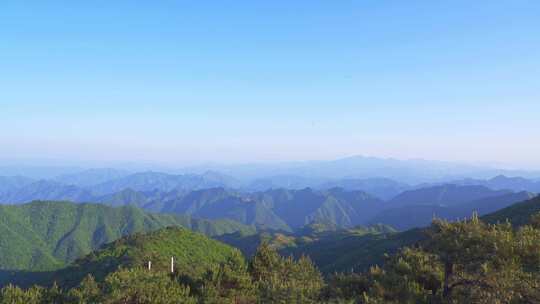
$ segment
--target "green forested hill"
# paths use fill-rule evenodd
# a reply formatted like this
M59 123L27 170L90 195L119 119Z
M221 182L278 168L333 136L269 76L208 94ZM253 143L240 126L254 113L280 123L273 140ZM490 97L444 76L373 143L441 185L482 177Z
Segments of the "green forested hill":
M108 274L117 270L121 267L126 268L146 268L148 261L152 261L152 271L169 272L171 257L174 257L174 269L193 278L199 277L212 268L231 259L242 259L241 253L236 249L198 233L193 232L181 227L169 227L145 234L135 234L124 237L112 242L76 261L68 267L57 272L54 276L61 285L75 285L89 274L98 280L102 279Z
M123 236L139 232L147 232L170 226L182 226L211 236L238 231L242 231L246 233L253 232L253 228L234 222L225 220L213 221L194 219L187 216L159 215L146 213L140 209L130 206L115 208L99 204L77 204L66 202L55 202L38 201L27 204L21 205L0 205L0 270L27 270L38 271L56 269L98 248L103 244L113 241Z

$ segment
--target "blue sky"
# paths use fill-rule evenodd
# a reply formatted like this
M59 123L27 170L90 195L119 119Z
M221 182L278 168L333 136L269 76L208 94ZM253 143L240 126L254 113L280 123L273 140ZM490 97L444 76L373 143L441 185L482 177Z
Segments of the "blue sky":
M540 167L540 1L251 1L7 1L0 3L0 146L0 158L14 159L49 158L72 160L145 161L180 163L209 161L232 162L329 159L358 154L386 157L473 161L493 161L526 167Z

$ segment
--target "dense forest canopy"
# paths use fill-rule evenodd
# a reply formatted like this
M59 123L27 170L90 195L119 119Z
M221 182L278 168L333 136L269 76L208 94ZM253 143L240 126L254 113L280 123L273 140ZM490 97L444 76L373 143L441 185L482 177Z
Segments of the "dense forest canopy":
M218 246L216 241L203 245L203 238L185 230L172 229L120 240L80 261L90 271L71 288L62 283L44 287L35 286L25 290L9 284L0 291L0 303L363 303L540 303L540 214L535 214L523 226L515 227L508 222L488 224L475 216L468 220L451 223L436 219L428 230L427 238L388 256L383 264L362 272L336 273L324 278L308 257L295 258L282 256L265 242L247 262L238 252L227 248L197 252L196 256L205 266L194 272L192 268L177 268L172 274L163 266L148 270L141 260L126 257L147 257L153 248L156 253L168 246L185 246L187 240L194 246ZM224 252L219 258L206 258L216 252ZM174 254L174 249L164 249L168 254ZM115 267L103 267L115 263ZM151 245L144 245L151 240Z

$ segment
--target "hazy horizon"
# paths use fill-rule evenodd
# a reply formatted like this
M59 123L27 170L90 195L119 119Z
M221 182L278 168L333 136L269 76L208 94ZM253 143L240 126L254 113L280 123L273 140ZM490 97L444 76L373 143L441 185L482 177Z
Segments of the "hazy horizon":
M456 161L440 159L408 158L402 158L367 155L345 155L340 157L323 159L301 159L279 160L226 161L207 160L197 161L168 162L160 160L128 160L124 159L112 160L70 159L51 158L47 159L27 158L0 158L0 167L48 167L53 168L70 167L84 170L89 169L105 169L107 168L132 171L170 171L209 166L219 166L223 167L234 166L271 166L308 163L329 162L338 161L348 159L359 158L381 160L389 160L403 162L409 162L418 161L422 162L445 163L457 165L484 168L524 171L532 172L536 171L540 172L540 167L525 165L522 166L514 164L483 160L479 161Z
M231 3L193 3L69 2L65 1L25 3L9 1L0 5L0 33L4 42L0 52L1 83L0 98L0 159L51 159L79 162L149 162L167 164L272 162L335 159L356 155L403 159L414 158L473 163L498 163L529 170L540 169L540 118L540 30L540 3L519 0L505 3L458 1L443 3L415 1L400 2L374 1L361 3L316 1L257 3L242 1Z

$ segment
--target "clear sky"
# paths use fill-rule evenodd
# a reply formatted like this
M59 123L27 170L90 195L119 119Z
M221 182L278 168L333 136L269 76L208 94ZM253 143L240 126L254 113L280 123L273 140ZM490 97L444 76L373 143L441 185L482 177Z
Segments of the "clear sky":
M540 1L386 1L380 0L352 1L39 1L0 1L0 159L49 158L79 160L142 160L177 163L200 161L242 162L247 161L329 159L353 155L471 161L493 161L540 168Z

